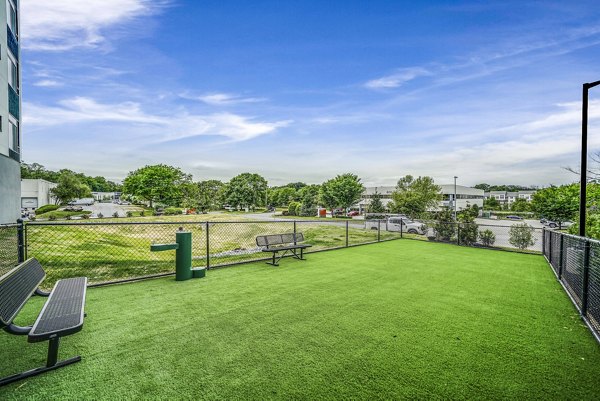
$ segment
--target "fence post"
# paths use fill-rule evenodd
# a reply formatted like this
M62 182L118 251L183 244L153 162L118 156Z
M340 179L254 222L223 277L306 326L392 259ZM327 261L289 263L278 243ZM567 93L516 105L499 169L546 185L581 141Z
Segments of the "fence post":
M21 263L25 261L25 253L24 232L24 222L22 219L18 219L17 222L17 229L18 251L18 263Z
M588 303L589 276L589 266L590 246L590 242L587 240L585 240L585 245L584 252L583 281L582 288L583 286L582 297L582 301L581 314L585 317L587 313Z
M204 224L206 224L206 268L207 270L210 269L210 251L209 244L210 246L209 235L209 223L208 221Z
M293 223L293 229L294 245L298 244L296 242L296 235L297 231L296 222L295 220Z
M460 223L456 222L458 223L454 223L456 224L457 240L457 245L460 245Z
M377 241L380 242L380 238L381 226L381 220L378 220L378 228L377 237Z
M562 276L563 267L564 249L563 251L564 245L564 236L562 233L560 236L560 245L559 260L558 279L561 280Z
M346 247L350 246L349 245L349 223L347 219L346 221Z
M553 257L552 259L553 251L552 247L553 241L553 235L556 234L552 231L549 231L550 235L549 236L549 244L548 246L549 250L548 255L548 259L551 265L553 265Z
M399 220L401 220L400 229L401 238L403 238L403 230L404 222L402 218Z
M546 255L546 232L545 227L542 227L542 252L545 257Z

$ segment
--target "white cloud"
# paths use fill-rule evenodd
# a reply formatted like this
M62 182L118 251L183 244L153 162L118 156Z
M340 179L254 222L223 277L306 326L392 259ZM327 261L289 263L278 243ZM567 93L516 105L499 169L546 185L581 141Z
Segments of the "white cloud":
M62 86L62 83L59 82L55 80L48 79L44 79L33 83L34 86L41 87L53 87Z
M26 49L50 51L63 51L78 47L96 47L104 41L103 30L110 27L133 19L142 16L152 14L168 3L166 0L87 0L83 1L65 0L26 0L21 3L22 19L21 23L22 45Z
M266 98L248 97L244 97L239 95L224 93L216 93L206 94L198 96L195 96L185 93L179 96L185 99L201 101L208 104L213 105L226 105L244 103L253 103L266 101Z
M90 122L117 122L131 124L144 124L158 129L148 131L148 135L152 135L155 141L168 141L197 136L222 136L234 141L243 141L274 132L278 129L289 125L292 122L288 120L271 122L258 121L254 118L230 113L219 113L204 115L191 115L186 112L180 112L174 115L155 115L143 111L139 104L134 102L125 102L117 104L110 104L98 103L94 99L82 97L76 97L60 101L58 106L43 106L31 103L24 103L24 123L31 127L47 127L65 124L74 124Z
M376 79L366 82L364 86L370 89L387 89L399 87L403 84L420 76L424 76L431 75L429 71L423 68L419 67L414 67L412 68L408 68L402 69L393 74Z

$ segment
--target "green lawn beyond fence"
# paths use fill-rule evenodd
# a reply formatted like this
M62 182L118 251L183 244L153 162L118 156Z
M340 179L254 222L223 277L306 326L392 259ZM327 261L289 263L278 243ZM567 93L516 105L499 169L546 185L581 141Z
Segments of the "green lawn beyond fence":
M283 260L279 268L260 263L207 271L206 278L177 282L171 277L121 285L89 289L86 306L87 317L82 331L61 341L61 358L81 354L83 361L0 389L1 400L98 399L314 400L321 399L500 399L530 400L597 399L600 374L600 348L587 330L542 256L502 252L420 241L394 241L308 255L307 261ZM0 335L0 376L32 368L45 361L46 343L29 344L23 336ZM44 299L35 296L16 323L30 324ZM102 236L85 235L80 242L102 243Z

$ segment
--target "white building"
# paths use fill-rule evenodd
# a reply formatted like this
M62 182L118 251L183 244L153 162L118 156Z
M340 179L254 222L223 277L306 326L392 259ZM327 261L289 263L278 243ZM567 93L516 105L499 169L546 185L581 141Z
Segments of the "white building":
M531 202L536 191L534 190L523 190L514 192L500 191L491 191L485 193L485 199L494 198L502 205L507 205L509 206L518 199L524 199L528 202Z
M457 210L459 211L477 204L482 209L484 198L484 191L479 189L458 185L456 186ZM382 186L378 187L366 187L360 200L356 207L358 208L361 213L367 210L372 198L374 197L375 193L379 194L382 203L387 209L389 203L392 202L392 194L396 188L395 186ZM454 184L448 184L446 185L440 185L442 198L439 205L441 207L449 207L453 208L454 194Z
M0 0L0 20L6 21L7 29L0 30L0 224L9 223L15 223L20 216L20 196L21 192L20 173L21 149L20 116L21 105L20 88L20 74L19 19L18 4L16 0Z
M30 211L45 205L55 203L55 198L51 195L50 190L58 185L57 184L41 179L23 179L21 182L21 207Z

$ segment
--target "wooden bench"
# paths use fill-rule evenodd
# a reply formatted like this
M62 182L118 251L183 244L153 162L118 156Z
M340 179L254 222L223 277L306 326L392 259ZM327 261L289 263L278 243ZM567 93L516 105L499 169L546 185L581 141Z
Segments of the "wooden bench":
M0 379L0 386L52 370L80 361L82 357L78 356L66 360L58 361L59 338L81 331L83 324L87 278L83 277L59 280L50 293L40 290L39 286L45 278L45 273L41 265L35 258L31 258L11 270L0 278L0 328L11 334L18 335L27 335L30 343L45 341L49 341L46 366L37 368ZM32 326L16 326L13 321L32 295L44 296L48 298L39 315Z
M302 233L291 233L287 234L279 234L259 236L256 237L256 242L258 246L262 248L262 252L272 252L272 261L267 263L278 267L278 263L289 251L295 259L304 260L303 256L303 250L311 246L308 244L298 244L304 241L304 237ZM299 249L301 254L296 253ZM281 256L278 252L282 252Z

